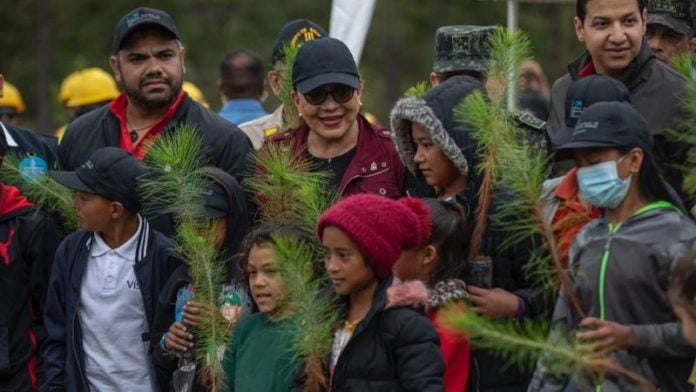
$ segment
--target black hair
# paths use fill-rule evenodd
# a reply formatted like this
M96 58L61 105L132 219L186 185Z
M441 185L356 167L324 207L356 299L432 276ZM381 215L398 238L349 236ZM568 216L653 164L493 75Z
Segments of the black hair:
M693 249L676 259L670 273L668 295L673 307L682 307L696 322L696 307L694 306L696 298L696 250Z
M642 161L638 178L638 190L641 195L650 202L662 200L670 202L681 209L683 203L678 199L678 195L674 191L670 192L667 184L658 169L651 152L643 150L644 156ZM617 149L623 156L633 149L628 147L621 147Z
M465 209L452 198L442 201L432 198L421 199L429 207L432 225L432 232L428 244L437 247L438 259L437 264L428 282L430 286L447 279L465 279L468 272L468 263L467 258L469 253L468 228Z
M587 3L591 0L576 0L576 15L580 21L584 23L587 12ZM636 0L638 5L639 11L641 15L646 7L646 0Z
M220 89L222 94L228 99L239 98L257 98L263 96L265 72L263 62L258 54L248 49L241 48L228 53L223 58L220 64Z
M248 278L247 270L249 254L252 248L256 246L271 246L274 242L274 237L278 236L296 239L306 244L310 244L311 241L305 233L299 228L293 225L279 224L262 224L251 231L244 237L239 248L239 252L236 257L238 266L243 275Z

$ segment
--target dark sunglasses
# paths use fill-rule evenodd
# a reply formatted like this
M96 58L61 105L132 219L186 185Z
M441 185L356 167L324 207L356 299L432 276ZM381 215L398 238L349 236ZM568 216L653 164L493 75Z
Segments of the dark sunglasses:
M330 94L335 102L340 104L348 102L353 96L355 91L356 90L349 86L340 84L328 85L321 86L303 94L307 102L313 105L321 105L326 99L329 94Z

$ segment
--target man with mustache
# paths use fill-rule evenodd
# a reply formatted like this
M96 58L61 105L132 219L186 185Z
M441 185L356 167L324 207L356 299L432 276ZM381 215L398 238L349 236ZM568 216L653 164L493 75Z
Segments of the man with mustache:
M682 188L682 177L677 165L685 161L687 146L673 142L669 130L680 130L680 119L685 118L680 102L686 94L686 79L657 59L644 39L647 17L646 0L576 0L575 33L579 41L585 44L587 51L568 66L568 73L554 83L550 101L550 112L547 127L554 145L560 145L567 141L557 132L563 129L565 121L566 94L571 83L575 80L593 74L603 74L619 80L628 87L632 104L646 120L654 137L653 153L663 176L679 192Z
M146 154L146 142L175 129L177 125L188 124L196 127L201 136L211 164L228 172L241 181L247 166L247 155L251 147L248 137L235 126L193 101L182 89L185 51L173 20L167 13L157 9L140 7L123 16L116 26L113 44L113 53L109 61L116 79L124 92L103 107L78 118L69 125L58 151L60 167L64 170L73 170L85 162L95 150L108 146L117 146L141 160Z

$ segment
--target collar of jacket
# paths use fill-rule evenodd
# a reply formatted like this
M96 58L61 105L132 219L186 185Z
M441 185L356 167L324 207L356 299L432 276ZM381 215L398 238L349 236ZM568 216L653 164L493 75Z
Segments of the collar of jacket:
M384 310L387 302L387 290L391 287L395 277L391 275L379 282L374 294L371 308L363 319L358 325L353 334L353 336L359 335L367 326L376 315Z
M647 41L643 39L639 53L617 79L626 85L630 91L647 79L649 75L643 70L648 70L647 64L656 59L649 47ZM581 56L568 65L568 70L569 74L573 80L578 80L580 72L583 68L591 59L589 52L585 51Z
M104 116L101 121L107 122L103 128L109 130L108 134L110 145L116 146L120 146L120 135L121 135L119 119L115 116L109 107L109 105L105 105L105 109L108 111L108 115ZM190 97L186 92L179 106L175 112L171 120L165 126L160 134L164 134L168 132L183 120L194 101Z
M358 121L359 131L355 154L344 174L339 184L337 194L341 196L351 181L356 178L374 176L391 170L391 161L387 159L388 155L383 146L382 138L391 140L390 132L388 130L374 126L361 114L358 114L356 121ZM292 150L296 152L303 150L306 155L307 140L309 135L309 128L304 121L298 129L294 132L293 139ZM283 140L280 137L273 140Z

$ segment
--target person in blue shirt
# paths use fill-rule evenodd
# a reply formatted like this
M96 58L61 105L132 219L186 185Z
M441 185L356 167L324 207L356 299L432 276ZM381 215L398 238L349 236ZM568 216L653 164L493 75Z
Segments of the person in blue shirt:
M240 124L263 116L267 114L261 103L261 99L264 93L264 81L265 71L263 63L258 54L247 49L241 48L224 55L220 65L220 78L218 82L218 87L224 104L218 115L235 124Z

